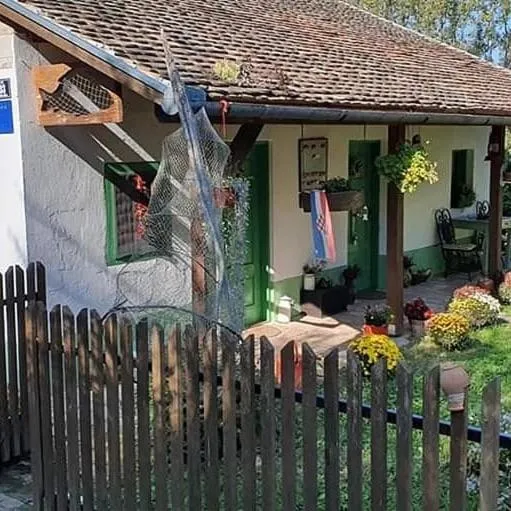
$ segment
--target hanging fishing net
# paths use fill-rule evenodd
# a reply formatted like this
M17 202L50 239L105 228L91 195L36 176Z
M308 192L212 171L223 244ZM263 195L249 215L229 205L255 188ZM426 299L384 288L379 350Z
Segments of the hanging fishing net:
M171 66L171 84L165 96L166 110L171 113L179 112L181 127L164 139L160 166L150 188L135 175L135 184L140 191L150 191L149 207L133 204L134 251L138 259L129 261L118 274L115 310L130 311L134 314L155 316L161 324L195 316L205 322L221 324L236 332L241 332L243 326L244 304L244 266L249 193L247 181L242 178L228 178L224 175L230 152L229 148L216 132L203 109L192 114L183 86L175 69ZM140 254L146 255L147 261L139 261Z

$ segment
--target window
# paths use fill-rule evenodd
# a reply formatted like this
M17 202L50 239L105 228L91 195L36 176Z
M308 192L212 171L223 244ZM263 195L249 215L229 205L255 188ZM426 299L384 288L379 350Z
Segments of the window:
M106 259L108 264L116 264L128 261L135 257L142 257L150 255L151 249L143 237L143 218L146 208L141 204L134 201L110 181L109 177L114 180L121 178L131 182L135 189L148 193L158 168L159 162L140 162L138 163L109 163L105 165L105 195L107 219Z
M472 205L474 201L473 181L474 165L474 150L454 150L452 154L451 192L451 199L450 204L451 208L459 208L468 207Z

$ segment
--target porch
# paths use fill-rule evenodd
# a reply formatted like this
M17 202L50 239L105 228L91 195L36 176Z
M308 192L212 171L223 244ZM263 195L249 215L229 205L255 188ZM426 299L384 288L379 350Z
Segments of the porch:
M350 341L360 334L364 321L364 312L367 306L372 306L386 303L386 297L373 300L365 299L357 299L354 304L349 306L347 311L323 319L313 318L309 316L300 317L287 324L283 324L275 322L260 323L249 328L244 332L244 336L253 335L258 338L265 335L277 350L281 348L287 343L293 341L299 343L308 342L318 356L323 356L334 347L338 347L342 350L347 348ZM456 274L446 278L437 277L422 284L404 289L404 301L408 301L420 296L435 311L444 311L455 289L468 283L466 275L462 274ZM405 325L402 335L397 338L398 343L407 344L409 333Z

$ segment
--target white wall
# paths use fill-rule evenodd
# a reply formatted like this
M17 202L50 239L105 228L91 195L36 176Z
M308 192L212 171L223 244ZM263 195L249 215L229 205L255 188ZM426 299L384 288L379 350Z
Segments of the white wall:
M14 57L14 35L12 29L0 23L0 78L9 78L11 87L14 130L14 134L0 134L0 248L0 272L4 272L8 266L15 264L26 265L27 261L27 249L25 215L25 208L20 128L20 114L18 100L18 83L15 69L23 64Z
M105 260L105 216L102 172L105 162L159 160L163 137L173 130L174 126L158 123L154 115L153 105L127 90L123 90L125 121L118 126L43 128L36 124L32 88L26 84L22 90L21 130L26 192L28 254L29 260L42 260L48 268L50 303L66 303L75 308L86 306L107 310L116 302L118 267L107 267ZM271 260L272 280L277 281L300 275L303 265L311 256L311 235L310 216L298 207L298 140L302 135L301 126L265 126L260 140L268 140L270 147L271 239ZM424 140L430 140L431 155L438 161L441 182L432 186L425 185L415 194L405 199L405 250L435 245L436 241L433 213L435 208L449 206L450 190L451 155L453 149L475 149L475 186L478 199L488 199L489 171L484 159L489 128L430 127L410 128L407 136L419 132ZM387 151L387 128L383 126L303 126L304 137L326 136L329 140L329 176L348 176L348 149L350 140L380 140L383 153ZM186 303L190 300L190 274L185 268L174 269L167 275L154 275L150 263L140 263L139 267L147 270L142 282L158 282L158 288ZM16 52L21 65L19 69L21 83L30 84L30 67L46 60L26 42L16 39ZM347 264L347 212L333 213L337 250L337 265ZM380 200L380 255L386 252L386 187L382 185ZM233 137L238 127L229 126L228 137ZM48 49L44 53L53 58Z

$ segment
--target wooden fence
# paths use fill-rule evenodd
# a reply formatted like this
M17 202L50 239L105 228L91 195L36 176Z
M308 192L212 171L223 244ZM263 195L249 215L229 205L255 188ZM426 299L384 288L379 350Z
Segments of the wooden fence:
M369 381L363 378L357 358L348 351L346 373L340 373L338 350L332 350L324 360L318 360L308 345L302 347L302 392L295 391L294 343L287 344L280 353L282 383L275 388L274 347L264 338L243 340L217 329L208 330L201 339L191 326L181 330L178 325L165 328L142 321L134 325L125 318L111 316L104 323L97 313L84 310L75 318L68 308L55 307L49 315L43 304L31 304L26 315L26 330L34 501L36 509L211 510L340 510L383 509L412 510L421 500L423 509L445 509L445 492L450 510L466 510L467 412L453 413L447 458L448 478L443 476L439 427L439 370L434 368L425 378L423 389L423 433L412 430L412 377L405 367L400 366L395 379L388 380L384 362L374 367ZM479 507L482 511L497 510L499 455L499 384L493 381L484 392ZM392 388L396 388L396 426L386 423ZM370 420L364 419L361 406L364 395L371 400ZM346 395L346 414L340 414L340 394ZM318 363L323 365L322 377L318 379Z
M40 263L31 263L25 271L19 266L10 267L2 277L0 273L0 299L2 307L0 314L0 464L9 462L29 452L28 392L26 374L25 312L28 302L38 300L46 303L46 286L45 267Z

